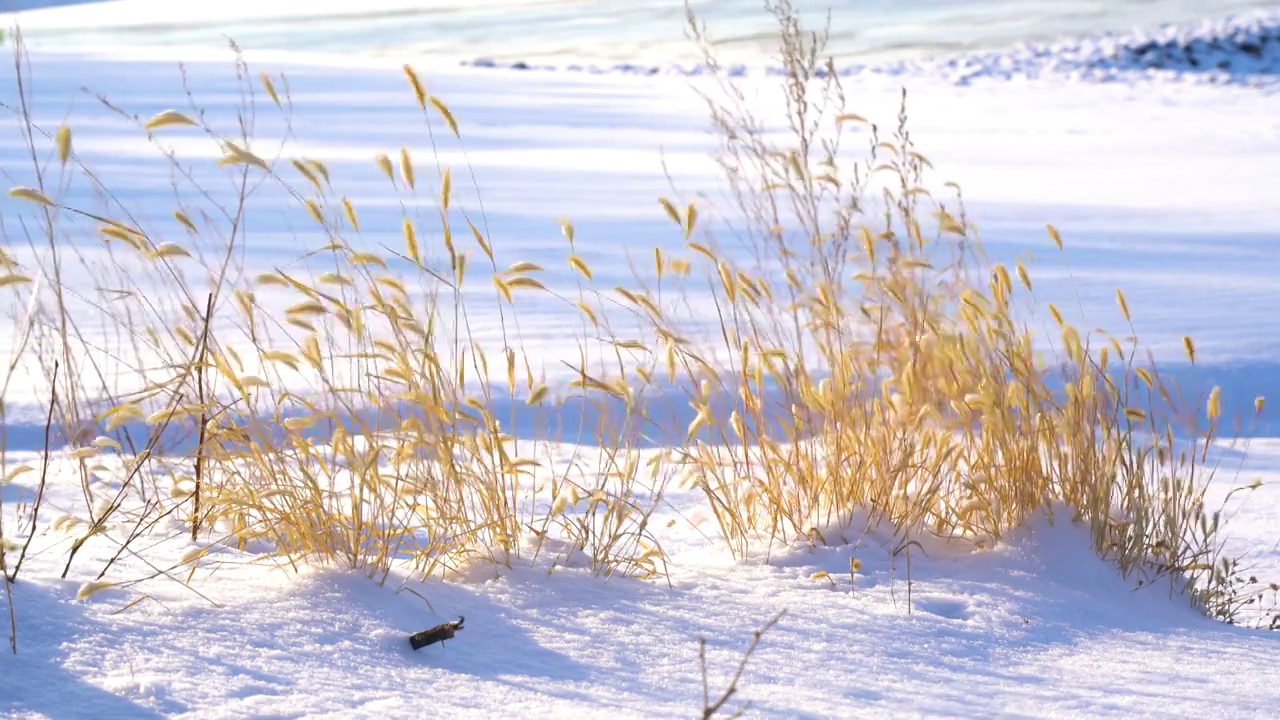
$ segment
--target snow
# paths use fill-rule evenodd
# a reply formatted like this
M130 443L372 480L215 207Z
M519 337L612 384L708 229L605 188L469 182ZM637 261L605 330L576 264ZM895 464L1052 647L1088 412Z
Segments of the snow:
M418 0L372 0L358 5L330 0L275 0L269 3L241 0L193 5L149 0L105 0L75 4L62 0L22 0L2 8L15 11L33 43L52 46L221 45L228 35L246 46L399 58L410 57L540 67L640 73L688 71L702 56L681 34L685 0L649 0L643 3L603 3L574 0ZM1152 41L1184 48L1202 41L1206 47L1193 53L1213 67L1225 56L1232 63L1231 74L1276 73L1276 0L1076 0L1070 3L993 0L901 0L891 3L831 3L824 0L793 0L812 26L831 13L830 51L844 72L947 73L956 79L1081 73L1093 79L1140 74L1152 67L1187 70L1186 58L1167 52L1125 54ZM773 54L773 20L755 0L697 0L694 8L711 25L721 59L754 67ZM1261 58L1239 52L1246 43L1257 44L1261 37Z
M423 583L395 573L383 586L353 571L289 568L280 558L214 545L188 585L172 568L192 546L177 523L158 526L142 557L126 553L105 579L154 578L77 601L76 592L116 551L114 534L92 538L61 580L69 539L48 528L55 516L84 510L80 485L64 464L55 464L31 559L13 590L19 655L0 654L0 712L19 717L689 717L702 706L696 639L706 637L712 691L724 687L754 629L785 608L748 665L738 698L766 717L1218 716L1271 717L1280 692L1270 673L1280 635L1230 627L1199 617L1161 581L1138 587L1090 552L1087 535L1061 510L980 553L928 543L907 562L876 529L854 543L732 562L696 492L673 488L652 524L670 557L670 580L602 579L571 561L552 570L548 558ZM1036 298L1116 329L1115 289L1124 286L1141 336L1194 388L1222 383L1228 414L1250 407L1256 393L1280 399L1280 286L1274 282L1280 210L1268 181L1280 161L1280 96L1240 86L1002 81L959 87L946 74L909 83L913 138L944 176L958 181L996 258L1035 256ZM654 201L672 193L663 162L684 201L716 189L703 108L682 77L538 73L424 65L424 81L449 103L462 128L466 149L443 143L440 156L456 172L460 206L477 208L464 168L473 167L502 261L542 260L552 290L572 289L557 220L570 217L598 278L611 285L629 278L626 253L682 243ZM39 52L32 58L36 121L49 129L70 116L76 150L141 220L172 231L173 175L138 131L79 89L82 85L143 118L181 102L182 82L171 57L185 57L187 80L212 121L228 125L240 100L228 55L137 49L130 53ZM409 143L424 162L429 154L419 115L395 63L250 52L254 70L286 71L296 105L293 153L323 158L360 211L368 243L395 242L400 216L371 158ZM1233 514L1229 544L1265 580L1280 579L1280 434L1264 423L1237 472L1238 451L1226 448L1214 498L1259 476L1264 482ZM269 269L320 243L276 187L256 195L247 276ZM15 386L8 398L8 464L37 461L43 391L34 383ZM549 372L578 350L565 342L567 309L532 304L521 331ZM854 109L888 124L896 114L896 79L868 74L847 84ZM10 185L32 184L14 117L0 117L0 168ZM413 653L407 635L462 615L467 622L455 639ZM217 157L217 147L190 132L163 134L192 163ZM37 482L30 473L1 488L7 523ZM96 238L71 237L89 260L71 282L91 287ZM1198 339L1201 366L1178 365L1184 333ZM222 198L230 182L205 163L193 170ZM479 303L471 321L495 341L496 316ZM260 152L286 133L263 113ZM0 204L9 234L25 207L6 197ZM1061 257L1044 235L1046 222L1062 230L1068 253ZM93 189L78 183L67 190L71 203L94 205ZM11 103L14 80L6 76L1 95ZM576 448L550 448L561 461ZM849 559L863 563L851 580Z
M1031 35L1009 38L990 47L956 49L944 43L942 50L928 52L928 44L903 58L878 52L866 57L839 54L838 36L831 46L837 74L850 77L876 75L911 79L944 77L961 86L986 80L1037 79L1043 77L1057 81L1112 82L1176 81L1194 84L1242 84L1256 87L1273 86L1280 71L1280 14L1274 9L1255 9L1211 18L1103 33L1093 32L1064 37L1065 27L1048 40ZM652 75L657 74L701 75L707 71L698 58L674 52L661 62L628 61L611 64L535 56L510 60L507 55L479 57L468 62L478 67L530 70ZM736 75L762 74L779 76L784 70L761 60L762 52L729 66Z
M785 608L783 620L765 635L743 678L741 696L759 717L930 717L1055 716L1198 717L1224 711L1235 717L1268 717L1279 693L1263 668L1276 649L1276 636L1207 621L1169 597L1167 584L1136 589L1090 552L1086 533L1060 517L1037 522L992 551L970 553L928 545L912 559L909 612L903 556L893 560L882 536L863 537L857 545L794 552L771 562L730 563L698 542L699 531L684 527L672 532L672 581L603 580L574 569L477 570L462 582L420 584L393 577L384 588L356 573L310 570L294 575L261 557L221 548L202 565L192 591L173 581L153 581L126 591L107 590L85 603L72 601L77 582L53 580L41 555L30 580L15 587L20 655L0 658L5 680L0 709L26 717L493 717L560 717L572 714L617 717L688 717L701 707L697 638L707 638L710 681L722 684L737 663L752 629ZM417 651L409 650L407 635L459 616L467 620L455 639ZM176 557L186 544L177 538L151 550L151 558ZM1265 531L1273 515L1241 518L1241 526ZM1257 505L1274 507L1279 496L1270 488ZM848 573L850 556L863 563L851 584ZM115 614L143 591L148 599ZM811 577L826 570L835 583Z

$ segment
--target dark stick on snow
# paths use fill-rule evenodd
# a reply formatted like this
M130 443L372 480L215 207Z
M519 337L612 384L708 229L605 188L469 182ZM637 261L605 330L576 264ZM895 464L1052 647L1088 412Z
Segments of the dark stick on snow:
M426 646L449 639L453 638L458 630L462 629L465 618L461 615L458 621L446 623L421 631L410 636L409 640L413 650L418 650Z

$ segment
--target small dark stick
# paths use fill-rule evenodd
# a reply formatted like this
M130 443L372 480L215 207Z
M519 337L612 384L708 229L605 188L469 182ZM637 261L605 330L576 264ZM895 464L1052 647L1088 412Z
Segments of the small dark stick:
M409 640L413 650L418 650L426 646L449 639L453 638L458 630L462 629L465 617L460 616L458 621L446 623L421 631L410 636Z

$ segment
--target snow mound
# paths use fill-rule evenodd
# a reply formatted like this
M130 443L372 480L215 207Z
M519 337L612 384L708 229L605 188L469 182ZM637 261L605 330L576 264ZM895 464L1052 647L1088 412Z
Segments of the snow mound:
M1255 17L1245 22L1227 22L1203 23L1189 32L1176 26L1163 28L1148 35L1144 41L1136 42L1138 36L1127 38L1111 51L1109 55L1094 62L1097 67L1163 69L1187 72L1219 70L1235 74L1280 75L1280 15Z
M981 76L1014 77L1035 77L1065 73L1085 80L1102 81L1125 80L1154 75L1178 79L1239 83L1256 82L1264 78L1280 76L1280 13L1271 12L1232 16L1190 24L1162 26L1126 34L1111 34L1046 44L1025 44L1006 51L977 54L919 63L915 69L951 72L958 80ZM909 63L901 63L889 70L900 72L912 70Z

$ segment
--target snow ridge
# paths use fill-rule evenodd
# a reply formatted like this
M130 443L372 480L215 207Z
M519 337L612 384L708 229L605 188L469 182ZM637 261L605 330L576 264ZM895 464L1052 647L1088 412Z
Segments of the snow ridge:
M1240 85L1269 85L1280 81L1280 11L1258 11L1185 24L1168 24L1121 34L1113 33L1041 43L1025 43L1001 50L879 64L853 64L836 69L841 76L881 75L888 76L940 76L962 85L979 78L1003 79L1057 77L1090 82L1108 82L1152 79ZM473 67L641 75L702 75L710 70L704 65L651 65L624 63L610 66L534 64L522 61L505 63L483 58L462 63ZM784 72L778 66L738 64L727 67L732 76L764 73L773 76Z

